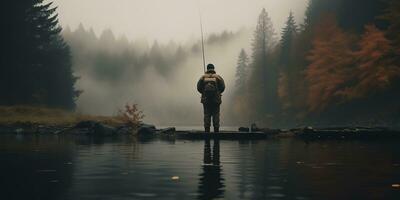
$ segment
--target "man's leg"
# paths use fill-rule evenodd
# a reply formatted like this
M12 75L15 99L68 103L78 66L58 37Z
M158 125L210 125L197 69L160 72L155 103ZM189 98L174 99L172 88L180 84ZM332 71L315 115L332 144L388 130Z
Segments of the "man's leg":
M211 114L209 106L205 104L203 104L204 114L204 124L205 132L210 132L211 122Z
M214 132L219 132L220 122L220 104L219 106L218 104L214 106L213 109L213 122Z

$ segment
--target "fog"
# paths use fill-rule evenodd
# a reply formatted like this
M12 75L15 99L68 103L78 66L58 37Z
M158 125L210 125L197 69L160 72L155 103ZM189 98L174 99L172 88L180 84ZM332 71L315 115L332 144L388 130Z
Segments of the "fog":
M88 65L92 64L80 61L81 66L74 66L76 75L80 77L77 83L77 88L84 91L77 102L77 111L88 114L115 115L125 103L137 103L146 116L145 121L163 126L178 125L202 125L202 106L200 102L200 95L196 90L196 84L203 71L201 52L189 49L200 42L199 9L203 19L206 39L214 33L220 33L225 30L232 31L234 36L225 42L206 44L206 62L215 64L217 73L221 75L226 80L227 89L223 96L222 113L222 123L229 121L229 98L234 89L234 83L237 58L242 47L250 54L253 29L257 21L258 14L264 6L272 19L278 36L291 9L294 13L298 21L302 21L307 0L250 0L204 0L200 1L192 0L148 0L144 1L134 0L117 0L113 1L101 0L56 0L61 24L65 27L70 27L74 32L81 23L87 27L91 27L98 38L105 37L105 29L111 30L116 36L112 35L106 37L116 38L116 43L126 42L136 47L135 53L147 54L156 39L162 45L166 46L172 43L183 47L187 54L185 60L170 69L169 75L161 74L156 70L163 66L156 66L152 64L146 64L142 72L138 73L135 64L129 64L130 69L126 69L117 77L118 81L112 81L96 78L92 70L88 70ZM118 50L111 46L108 50L109 54ZM74 65L78 65L77 56L74 56Z
M54 1L58 8L60 23L64 26L70 26L73 30L81 23L94 29L95 33L99 35L103 30L108 28L118 35L125 34L129 39L144 38L166 42L172 39L181 41L193 37L199 38L199 12L201 12L204 25L205 33L220 32L224 30L237 30L242 27L251 27L255 25L257 17L263 7L267 10L270 15L277 30L281 30L290 10L294 12L298 22L303 21L303 16L308 0L197 0L88 0L56 0Z
M142 71L139 70L140 67L132 65L127 67L122 74L117 76L117 80L109 80L96 76L94 64L78 61L84 66L76 66L76 73L80 78L77 84L77 88L84 91L77 102L78 110L83 113L105 115L115 115L124 104L129 103L137 103L146 116L144 120L164 126L171 125L200 125L202 122L202 106L200 103L200 95L196 89L196 84L203 72L203 64L202 62L199 41L196 40L191 43L186 43L181 46L187 54L184 59L171 67L165 66L158 66L150 63L145 65ZM210 42L206 43L206 50L207 63L213 63L216 67L217 73L221 74L225 80L228 88L223 95L222 114L229 110L228 105L230 95L234 90L234 79L236 68L236 63L238 54L241 48L250 49L250 40L243 38L251 38L251 31L243 29L239 31L231 34L227 39L222 37L215 42ZM159 73L162 68L168 68L169 71L165 73ZM164 51L163 56L174 53ZM169 48L169 45L163 46L159 49ZM106 49L116 49L112 45ZM142 43L145 41L137 41L137 43ZM116 50L111 53L118 54ZM150 59L153 57L149 54ZM89 67L86 65L94 65Z

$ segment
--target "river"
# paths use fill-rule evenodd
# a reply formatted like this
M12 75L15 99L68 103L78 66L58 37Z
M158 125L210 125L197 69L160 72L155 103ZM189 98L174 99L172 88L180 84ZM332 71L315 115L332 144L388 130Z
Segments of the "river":
M148 140L140 140L134 137L94 138L85 136L49 135L0 135L0 173L1 199L54 199L77 200L94 199L98 200L147 199L321 199L400 199L400 190L396 184L400 184L400 141L327 141L307 142L294 138L287 138L253 141L244 141L164 140L158 139Z

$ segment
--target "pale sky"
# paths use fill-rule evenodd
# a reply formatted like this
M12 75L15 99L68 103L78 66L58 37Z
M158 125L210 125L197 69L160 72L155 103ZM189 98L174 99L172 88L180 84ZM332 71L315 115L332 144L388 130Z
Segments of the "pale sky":
M263 7L265 7L273 21L277 33L280 33L283 25L291 9L294 13L298 22L303 20L304 13L308 0L53 0L58 7L59 17L62 26L69 25L73 31L81 23L86 27L92 27L98 36L105 28L110 28L118 36L125 34L129 39L144 38L151 40L155 39L166 42L172 39L178 41L184 41L192 37L197 37L200 35L199 20L199 9L201 12L205 33L219 32L225 30L235 31L243 27L254 27L256 23L258 15Z

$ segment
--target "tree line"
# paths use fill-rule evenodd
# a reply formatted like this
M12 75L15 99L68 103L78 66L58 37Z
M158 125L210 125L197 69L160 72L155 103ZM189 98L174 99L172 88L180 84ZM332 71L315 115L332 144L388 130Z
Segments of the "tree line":
M41 105L71 109L75 108L75 101L79 94L74 88L74 84L77 78L73 76L71 68L71 55L69 47L63 39L60 33L62 30L58 22L58 17L56 10L52 3L46 3L42 0L25 0L23 1L6 1L2 3L1 15L0 20L3 27L1 35L2 37L0 60L0 105L16 105L20 104Z
M125 77L134 82L143 74L144 70L152 67L158 75L167 79L187 60L190 56L199 55L201 50L200 43L196 41L183 44L179 44L171 40L165 44L160 43L156 40L151 44L145 39L139 39L132 41L128 40L124 35L118 37L109 29L104 30L98 37L91 28L85 28L81 23L77 29L73 31L68 27L62 33L65 39L71 47L74 62L73 67L77 74L83 74L86 76L91 76L99 81L117 84L127 84ZM214 45L223 44L228 42L238 34L224 31L218 34L210 34L206 39L207 45ZM124 76L129 73L129 77Z
M150 45L145 39L132 42L124 36L117 38L111 30L104 30L100 36L96 36L92 29L86 29L81 24L75 32L68 28L62 29L58 21L57 9L52 2L47 2L43 0L25 0L23 1L8 1L4 3L1 15L1 23L5 29L1 32L2 37L0 67L0 105L34 105L74 109L80 93L91 89L86 87L77 89L81 80L93 78L103 83L124 85L128 79L131 83L140 78L145 70L151 67L162 77L169 78L182 62L186 61L190 55L199 55L201 50L200 43L195 41L182 45L170 41L167 45L155 41ZM236 36L233 32L224 31L218 34L210 34L206 41L208 45L217 45L226 43Z
M243 49L239 54L237 70L236 92L232 102L233 114L241 121L258 121L273 126L292 126L308 124L321 125L394 125L399 122L400 96L398 92L400 76L400 42L399 26L400 6L399 1L363 0L348 1L344 0L310 0L303 24L296 23L292 13L290 13L280 39L276 37L276 33L267 12L264 8L259 16L253 38L250 58Z

